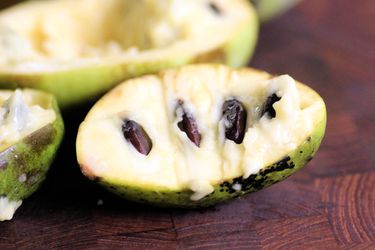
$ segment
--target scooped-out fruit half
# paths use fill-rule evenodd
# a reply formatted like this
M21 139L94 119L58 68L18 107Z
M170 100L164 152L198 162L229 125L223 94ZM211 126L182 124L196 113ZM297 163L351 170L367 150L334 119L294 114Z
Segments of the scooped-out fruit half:
M264 72L249 68L233 69L220 65L206 64L183 67L164 71L156 75L145 76L127 81L112 90L96 103L80 126L76 142L77 156L82 172L89 178L98 182L110 190L129 200L161 206L184 207L201 207L210 205L262 189L289 176L309 162L318 149L324 135L326 123L326 110L324 101L314 90L286 75L274 77Z
M247 63L254 49L258 32L258 22L255 10L247 0L196 0L192 1L178 0L52 0L48 1L28 1L0 12L0 88L24 87L41 89L52 93L56 96L61 107L65 108L95 98L123 80L136 76L156 72L163 69L195 62L219 62L234 66L241 66Z
M12 219L13 215L17 208L21 205L22 201L36 191L44 179L62 139L64 128L63 122L58 108L56 99L50 94L39 91L26 89L22 91L18 89L14 91L0 91L0 221Z

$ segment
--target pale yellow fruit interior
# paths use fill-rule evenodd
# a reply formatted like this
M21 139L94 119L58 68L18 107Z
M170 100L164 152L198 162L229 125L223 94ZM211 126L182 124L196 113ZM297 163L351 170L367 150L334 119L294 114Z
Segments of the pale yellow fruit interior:
M33 1L24 3L0 13L0 69L6 69L12 71L31 71L61 69L93 63L102 63L103 57L114 61L123 60L135 60L159 58L171 53L184 53L200 49L213 48L224 41L249 17L249 6L242 0L145 0L52 0L50 1ZM220 10L219 14L212 9L212 4Z
M149 76L128 81L107 94L94 106L80 127L77 142L77 157L86 175L93 177L98 176L115 185L123 184L159 190L179 190L190 189L194 191L192 199L197 200L212 192L213 186L226 180L241 176L247 177L268 165L280 160L302 143L311 133L323 116L325 111L324 103L318 95L308 87L297 83L290 77L286 75L269 79L271 75L249 69L234 71L222 66L189 66L178 70L167 71L160 76ZM242 144L237 144L225 138L222 116L222 106L224 101L234 97L242 102L248 113L246 134ZM126 118L134 120L142 126L152 140L153 147L148 156L140 154L124 137L121 130L122 120ZM176 125L181 119L181 114L176 114L177 99L183 100L185 109L195 117L202 136L202 140L199 149ZM274 93L283 98L275 104L276 118L260 117L265 100Z
M24 90L17 90L15 91L0 91L0 152L7 148L18 141L37 130L51 123L56 119L56 115L52 108L43 107L38 101L38 96L34 91Z
M22 203L22 201L11 201L6 197L0 197L0 221L10 220L12 219L15 212L21 205Z

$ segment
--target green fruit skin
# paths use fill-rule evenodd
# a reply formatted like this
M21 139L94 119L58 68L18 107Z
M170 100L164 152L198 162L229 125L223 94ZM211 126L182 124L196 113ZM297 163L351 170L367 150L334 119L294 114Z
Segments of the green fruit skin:
M180 191L163 189L157 190L152 190L140 187L127 186L120 183L111 183L98 177L96 181L112 192L116 193L123 198L136 202L149 204L161 207L195 208L212 206L212 205L245 195L245 194L257 191L267 187L284 179L291 175L304 166L312 159L318 149L325 134L326 122L326 110L321 114L321 118L311 135L300 145L293 151L278 162L263 169L256 174L251 175L246 179L239 177L233 180L229 180L214 186L214 192L200 200L193 202L190 198L193 192L189 190L184 190ZM242 190L239 191L233 190L232 185L238 183L242 185Z
M298 3L301 0L251 0L251 1L255 6L258 12L259 18L261 22L265 22L273 19L281 15L287 11L289 9Z
M0 153L0 196L6 196L10 200L18 201L26 198L36 191L43 181L52 162L63 137L64 129L63 121L59 111L56 99L52 95L51 94L39 94L45 96L45 104L44 108L53 108L56 114L56 118L53 123L47 125L34 132L6 149ZM22 178L26 176L26 180Z
M182 50L179 54L153 61L138 61L119 63L105 64L89 67L78 68L70 70L45 73L23 73L15 74L7 72L0 72L0 88L34 88L49 92L55 95L61 108L66 109L91 100L95 100L102 94L124 80L139 76L158 72L164 69L176 67L192 63L203 62L216 62L224 63L233 67L238 67L246 65L252 56L258 36L258 29L259 23L254 9L248 3L249 16L238 29L233 31L233 38L220 46L209 51L205 51L192 55L184 54Z

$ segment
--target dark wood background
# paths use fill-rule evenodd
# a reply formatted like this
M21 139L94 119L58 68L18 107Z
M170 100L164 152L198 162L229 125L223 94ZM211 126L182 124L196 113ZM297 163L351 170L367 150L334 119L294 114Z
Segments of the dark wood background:
M276 74L288 73L316 89L324 98L328 107L328 124L326 137L315 159L305 168L287 180L269 188L235 201L208 209L192 210L157 209L124 201L98 187L84 178L80 173L76 163L74 143L78 121L82 120L88 109L66 113L67 137L43 187L18 210L13 221L0 223L0 249L73 249L77 248L176 249L196 248L205 249L306 249L375 249L375 44L375 0L306 0L286 15L263 26L256 54L251 65ZM102 200L104 205L97 205L98 200Z

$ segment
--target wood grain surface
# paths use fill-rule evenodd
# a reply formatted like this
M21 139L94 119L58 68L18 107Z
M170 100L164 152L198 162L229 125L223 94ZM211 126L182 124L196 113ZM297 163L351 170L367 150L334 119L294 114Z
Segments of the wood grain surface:
M326 137L315 158L302 170L285 181L266 189L229 203L206 209L196 210L157 209L124 201L98 187L83 177L76 163L74 143L78 125L87 112L88 107L64 113L67 129L67 135L58 156L43 187L23 204L16 214L13 221L0 223L0 249L210 249L375 249L375 22L375 0L306 0L287 14L262 26L258 48L250 65L277 74L287 73L308 84L318 91L325 100L328 108L328 124ZM11 1L1 1L1 6Z

